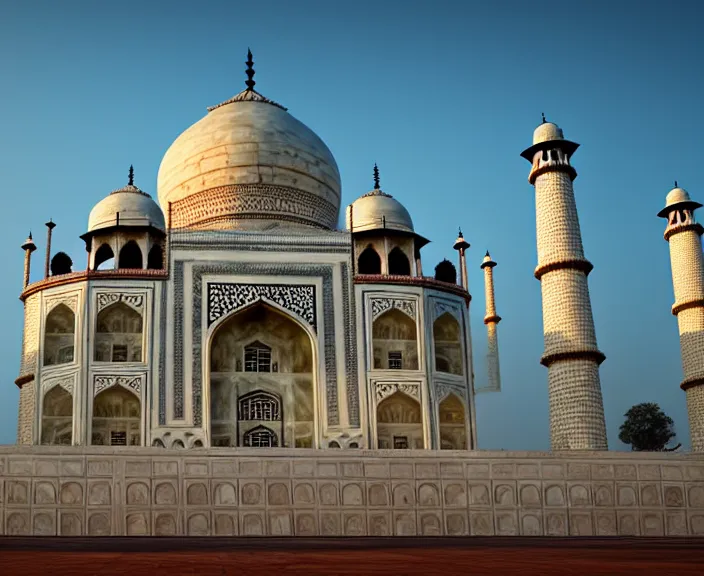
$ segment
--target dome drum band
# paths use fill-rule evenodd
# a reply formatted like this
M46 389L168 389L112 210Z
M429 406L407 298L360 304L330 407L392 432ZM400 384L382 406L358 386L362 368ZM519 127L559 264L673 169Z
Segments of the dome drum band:
M244 219L272 219L292 221L331 229L336 226L338 213L336 207L331 203L312 193L284 186L267 184L232 184L202 191L172 203L172 219L171 224L173 228L197 228L207 222L216 221Z

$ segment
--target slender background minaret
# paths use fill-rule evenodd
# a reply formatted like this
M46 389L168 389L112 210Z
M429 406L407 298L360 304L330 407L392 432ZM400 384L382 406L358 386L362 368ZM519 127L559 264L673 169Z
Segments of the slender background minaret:
M466 250L471 246L464 238L461 229L460 229L456 240L453 246L453 249L457 250L459 255L459 264L460 268L459 272L461 285L466 290L468 290L468 279L466 261Z
M28 286L30 277L31 259L31 255L37 248L33 241L31 231L27 239L21 247L25 252L24 266L23 287L24 289Z
M47 241L45 257L45 264L44 277L48 278L50 274L51 248L52 232L56 225L51 218L50 221L45 224L47 228Z
M692 451L699 452L704 451L704 262L702 252L701 236L704 231L704 227L695 220L694 211L703 205L692 201L688 193L675 183L675 188L667 194L665 208L657 214L668 220L664 237L669 244L675 302L671 311L677 318L680 337L681 354L684 378L680 385L686 395Z
M545 350L540 362L548 368L551 446L553 450L574 450L578 449L607 450L607 440L599 371L599 366L605 358L597 346L588 286L587 276L593 267L584 254L572 183L577 175L569 160L579 144L565 140L562 131L556 124L546 122L543 115L543 123L534 131L533 144L520 155L533 164L528 181L535 186L538 265L534 274L541 283Z
M501 387L497 328L501 318L496 312L494 287L493 278L493 269L497 264L492 260L488 251L487 251L480 268L484 270L486 311L484 322L487 328L487 335L488 341L487 358L488 387L481 391L499 391Z

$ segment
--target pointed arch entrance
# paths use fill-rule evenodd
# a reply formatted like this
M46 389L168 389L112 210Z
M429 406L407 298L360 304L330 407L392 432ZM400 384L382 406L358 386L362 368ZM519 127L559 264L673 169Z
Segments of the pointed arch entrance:
M210 438L211 446L293 447L313 447L315 443L315 351L311 335L297 319L273 305L261 301L227 317L218 324L209 340L208 368L209 374Z

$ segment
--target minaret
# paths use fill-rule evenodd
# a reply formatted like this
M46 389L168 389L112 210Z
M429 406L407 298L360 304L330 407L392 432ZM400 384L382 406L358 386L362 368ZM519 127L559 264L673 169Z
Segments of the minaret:
M45 224L47 228L47 240L45 260L45 278L48 278L50 273L51 246L52 234L53 229L57 225L51 220Z
M27 287L29 283L30 273L31 259L31 255L37 248L33 241L31 231L28 237L21 247L25 252L24 269L24 273L23 288Z
M501 387L497 328L501 318L496 312L493 276L493 269L497 264L492 260L488 251L487 252L480 267L484 270L486 313L484 318L484 322L487 327L488 344L487 355L488 387L486 390L499 391Z
M597 346L588 286L587 277L593 266L584 256L581 234L572 183L578 174L570 164L570 158L579 145L564 139L562 130L556 125L546 121L543 115L543 123L534 131L533 144L520 155L533 164L528 181L535 186L538 264L534 275L541 283L545 350L540 362L548 368L551 446L553 450L607 450L607 440L599 371L599 366L605 358Z
M669 243L675 302L671 311L677 318L680 336L681 354L684 378L680 385L686 394L692 451L697 452L704 452L704 263L702 253L701 235L704 231L704 227L695 220L694 211L703 205L692 201L688 193L675 183L675 188L667 194L665 208L657 214L668 220L664 237Z
M463 237L463 235L460 228L458 237L453 246L453 249L457 250L459 254L459 265L460 269L459 271L461 284L464 289L468 291L468 280L466 262L466 250L471 246Z

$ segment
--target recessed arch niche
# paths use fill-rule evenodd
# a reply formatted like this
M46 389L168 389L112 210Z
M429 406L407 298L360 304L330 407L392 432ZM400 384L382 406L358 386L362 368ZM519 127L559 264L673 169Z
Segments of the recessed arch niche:
M142 343L143 339L143 321L141 313L125 303L120 301L109 305L98 313L94 346L94 360L98 362L143 362L143 357Z
M373 361L374 369L391 369L418 370L418 350L416 321L397 308L391 308L373 320L372 331Z
M376 413L377 421L377 441L379 449L423 449L424 447L421 405L417 400L398 390L386 398L378 404Z
M62 303L55 306L49 313L46 318L44 332L44 366L49 366L73 362L74 358L75 326L75 313L65 304Z
M141 401L134 393L119 385L114 385L98 393L93 400L93 408L91 428L91 445L136 446L141 445Z
M435 367L436 371L459 375L463 375L463 367L461 337L461 330L460 325L456 318L449 312L444 312L433 322L433 331L435 351Z
M41 432L41 436L40 441L42 445L70 445L72 442L73 412L73 398L71 394L61 386L57 384L44 394L42 405Z
M210 434L212 446L314 447L315 420L314 395L315 378L313 342L309 333L297 319L282 310L263 302L259 302L227 317L217 325L210 340L209 368L210 382Z
M440 448L447 450L463 450L467 448L466 410L463 402L456 394L450 393L440 402L439 409L439 420Z

